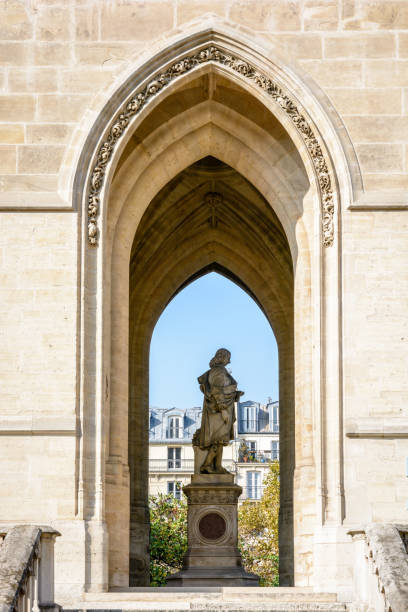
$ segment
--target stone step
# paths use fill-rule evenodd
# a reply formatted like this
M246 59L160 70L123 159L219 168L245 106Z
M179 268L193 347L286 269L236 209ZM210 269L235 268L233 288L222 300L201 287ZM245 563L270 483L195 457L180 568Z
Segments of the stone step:
M184 610L190 610L196 612L312 612L345 612L347 608L346 603L338 602L336 593L315 592L312 588L288 587L276 587L272 588L258 587L188 587L169 587L150 588L133 588L117 590L105 593L88 593L84 595L84 600L74 605L64 607L64 612L107 612L123 610L127 612L147 610L151 612L180 612Z
M216 604L204 607L188 607L179 605L170 607L165 605L158 607L154 605L141 604L136 607L128 608L114 608L115 612L122 609L128 612L184 612L187 610L194 612L346 612L347 608L345 604L336 603L334 604L328 604L310 603L306 604L298 603L279 603L272 605L256 605L248 604L238 607L231 604L220 607ZM92 608L92 612L112 612L103 608ZM75 612L82 612L82 609L75 609ZM87 612L91 608L86 608ZM63 608L64 611L69 609Z
M329 603L309 602L310 603L294 602L256 603L247 602L243 604L227 602L208 601L204 603L195 603L183 602L175 603L139 602L121 607L103 608L99 607L63 608L63 612L118 612L122 610L126 612L182 612L186 611L197 612L346 612L348 608L346 604L337 602L335 603Z

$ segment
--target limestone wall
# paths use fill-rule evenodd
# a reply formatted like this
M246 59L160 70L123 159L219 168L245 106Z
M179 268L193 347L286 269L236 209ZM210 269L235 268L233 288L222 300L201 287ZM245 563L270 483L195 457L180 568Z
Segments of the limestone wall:
M373 212L353 212L344 216L344 410L346 434L345 445L347 505L347 520L354 524L364 514L364 521L390 521L401 520L407 515L408 483L406 470L408 417L407 410L408 382L404 373L408 350L406 305L408 298L408 246L407 242L408 212L377 211Z
M95 279L80 280L82 216L73 206L73 183L78 156L97 115L134 66L174 40L211 24L252 40L272 60L276 59L314 94L325 114L330 114L346 150L354 183L353 201L343 201L340 230L336 238L341 254L341 355L342 395L339 414L328 414L328 424L340 421L344 429L340 470L344 483L343 521L347 525L369 521L405 521L408 492L404 458L408 457L407 390L408 206L408 3L403 0L148 0L10 0L0 4L0 192L1 329L0 360L3 383L0 390L0 480L2 492L0 521L39 521L57 525L62 534L57 543L57 578L63 584L67 560L61 551L69 549L72 581L63 591L81 590L84 584L106 585L106 567L95 577L83 560L94 552L80 522L85 516L96 523L101 551L105 551L103 504L83 503L83 485L92 481L93 498L102 497L103 475L96 475L91 450L102 445L93 420L84 419L82 410L81 347L93 310L81 319L81 287ZM317 463L321 449L317 421L308 425ZM88 432L89 446L83 453L83 432ZM127 499L127 481L124 477L123 504ZM96 415L108 408L96 402ZM350 574L344 552L345 581Z
M2 195L3 202L20 201L15 194L19 192L38 194L26 198L28 207L40 202L39 192L53 193L58 185L58 173L71 137L92 99L130 68L136 57L173 34L188 29L193 21L197 26L211 13L230 26L267 42L271 49L303 76L314 80L329 97L348 130L361 165L366 190L406 189L408 185L406 158L407 118L408 7L404 1L338 0L316 1L220 0L128 1L18 0L2 3L0 17L2 42L0 47L1 77L0 121L2 188L8 195Z

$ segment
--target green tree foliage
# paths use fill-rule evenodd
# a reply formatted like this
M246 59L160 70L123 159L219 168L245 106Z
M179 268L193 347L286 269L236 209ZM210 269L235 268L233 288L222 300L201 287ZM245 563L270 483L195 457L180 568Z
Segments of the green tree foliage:
M264 491L261 500L257 502L245 501L239 510L238 518L239 522L239 545L245 569L260 576L262 586L277 586L279 561L278 552L279 483L279 462L275 461L270 464L269 471L264 481ZM171 495L160 494L149 498L150 516L150 564L151 586L165 586L168 575L177 571L182 568L182 561L187 548L187 503L183 500L177 500Z
M265 478L263 495L260 501L255 503L247 500L243 503L239 511L239 545L245 569L260 576L260 586L279 586L279 565L278 530L279 508L279 461L273 461Z
M166 584L167 576L181 569L183 557L187 548L187 505L185 501L177 500L171 495L149 496L150 524L150 586L162 586Z

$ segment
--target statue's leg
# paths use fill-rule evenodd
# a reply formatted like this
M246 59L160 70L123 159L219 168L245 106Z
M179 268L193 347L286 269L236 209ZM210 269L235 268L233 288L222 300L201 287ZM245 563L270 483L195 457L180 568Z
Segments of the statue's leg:
M231 473L226 469L222 465L223 445L220 443L217 448L217 451L215 461L215 469L217 473L227 474Z
M217 472L219 472L223 470L222 466L222 462L223 448L222 444L218 444L217 447L215 459L215 468Z
M216 460L217 452L217 445L212 445L208 451L207 457L201 467L200 472L203 473L212 473L216 472L216 468L214 466L214 460Z

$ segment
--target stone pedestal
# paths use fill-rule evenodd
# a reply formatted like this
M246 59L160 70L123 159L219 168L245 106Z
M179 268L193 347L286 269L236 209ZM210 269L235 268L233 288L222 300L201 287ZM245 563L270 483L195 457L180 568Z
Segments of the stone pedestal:
M243 489L234 483L234 476L230 474L193 474L191 483L183 488L188 500L188 549L183 562L183 569L168 578L167 586L258 586L258 576L246 573L242 566L240 554L237 547L238 528L237 521L237 500Z

